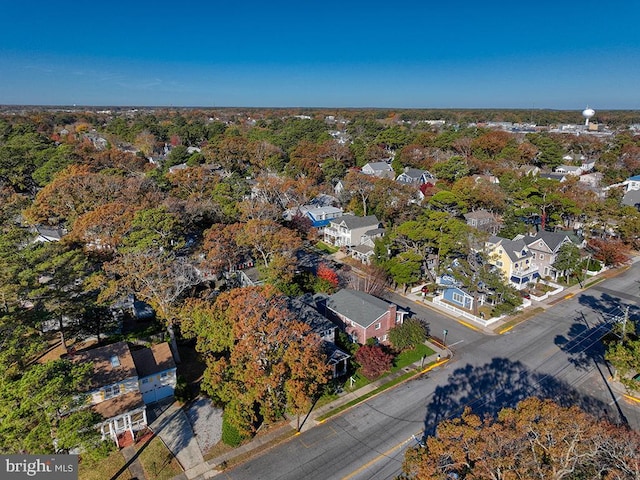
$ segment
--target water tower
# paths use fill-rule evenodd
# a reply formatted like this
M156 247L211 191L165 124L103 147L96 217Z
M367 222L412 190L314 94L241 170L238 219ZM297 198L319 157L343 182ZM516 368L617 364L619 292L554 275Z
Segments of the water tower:
M589 124L590 119L595 115L595 111L591 108L587 107L584 111L583 109L582 115L585 119L585 126L588 126Z

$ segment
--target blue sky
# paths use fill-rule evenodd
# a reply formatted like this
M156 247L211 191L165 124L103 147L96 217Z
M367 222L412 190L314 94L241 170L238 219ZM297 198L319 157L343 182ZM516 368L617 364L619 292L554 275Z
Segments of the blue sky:
M94 2L4 1L2 6L3 26L0 30L0 104L85 105L379 107L402 108L538 108L583 109L587 104L596 109L640 109L640 2L636 0L553 0L524 2L412 1L240 1L123 1Z

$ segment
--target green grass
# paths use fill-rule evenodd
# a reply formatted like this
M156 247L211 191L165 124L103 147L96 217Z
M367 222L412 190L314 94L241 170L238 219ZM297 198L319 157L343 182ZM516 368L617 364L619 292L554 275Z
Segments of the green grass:
M602 277L600 277L584 285L584 289L588 288L597 283L598 283L605 279Z
M107 457L97 462L81 461L79 465L78 474L79 480L102 480L114 478L115 474L126 465L126 461L119 451L114 451ZM127 468L116 478L119 480L129 480L132 478Z
M411 370L384 384L370 392L359 397L341 406L336 408L317 418L316 420L321 421L325 420L371 397L404 381L416 375L417 370Z
M394 360L394 365L391 370L392 373L412 364L421 360L425 356L432 356L435 352L424 344L418 344L414 349L401 352Z
M356 390L372 382L358 372L349 377L354 379L353 386L351 386L351 382L348 378L345 384L345 390L350 391Z
M321 241L320 241L314 246L325 253L332 254L336 252L339 251L339 247L337 247L333 246Z
M147 478L159 480L168 480L182 473L182 469L178 462L172 454L167 448L160 438L156 437L142 450L139 456L139 460L146 474Z

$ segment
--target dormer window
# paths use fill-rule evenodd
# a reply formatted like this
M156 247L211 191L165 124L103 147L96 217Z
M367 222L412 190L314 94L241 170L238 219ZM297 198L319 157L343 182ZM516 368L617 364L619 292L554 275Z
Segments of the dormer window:
M110 358L111 366L115 368L120 366L120 362L118 357L116 356L118 355L112 355Z

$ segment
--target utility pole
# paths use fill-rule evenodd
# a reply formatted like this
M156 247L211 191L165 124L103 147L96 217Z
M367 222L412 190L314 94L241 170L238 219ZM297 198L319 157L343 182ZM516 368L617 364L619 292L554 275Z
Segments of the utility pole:
M622 322L622 332L620 342L621 346L623 344L626 336L626 326L628 319L629 310L629 306L626 306Z

